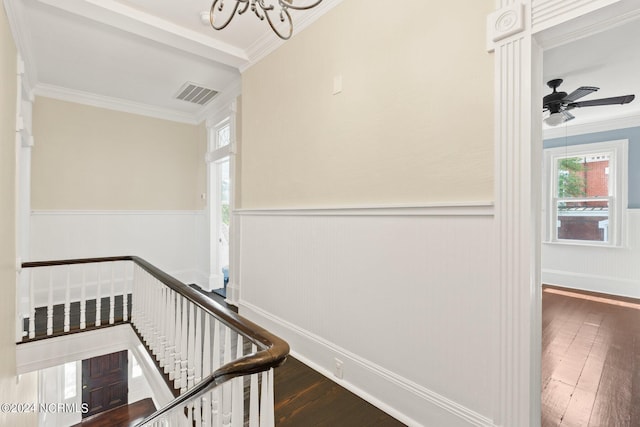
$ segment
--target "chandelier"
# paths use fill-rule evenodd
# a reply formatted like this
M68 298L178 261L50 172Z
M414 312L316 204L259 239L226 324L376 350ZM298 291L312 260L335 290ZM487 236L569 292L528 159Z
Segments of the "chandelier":
M304 10L311 9L319 4L324 0L314 0L309 3L301 5L293 5L294 0L277 0L279 11L278 13L274 0L225 0L235 4L226 9L224 0L214 0L209 13L209 21L212 27L217 30L221 30L228 26L228 25L236 14L241 15L250 9L255 14L258 19L262 20L266 19L270 26L277 36L284 40L288 40L292 36L293 30L293 22L289 10ZM285 23L285 31L277 28L277 23L274 23L274 18L279 19L280 23ZM222 15L227 17L221 19ZM279 18L273 15L278 14ZM232 12L227 15L230 10Z

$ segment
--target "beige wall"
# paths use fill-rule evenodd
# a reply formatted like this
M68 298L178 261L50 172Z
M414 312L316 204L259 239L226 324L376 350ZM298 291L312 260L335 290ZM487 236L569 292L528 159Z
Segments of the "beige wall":
M417 0L403 1L401 6L389 8L389 2L378 0L347 0L243 74L242 191L239 204L244 208L360 205L484 201L493 201L493 58L485 50L486 16L493 10L494 0L465 0L453 9L448 2ZM343 92L332 96L334 76L342 76Z
M32 154L32 208L36 210L191 210L204 208L204 202L199 196L206 191L206 168L204 157L206 150L206 127L178 123L41 97L36 97L33 114L33 131L35 142Z
M22 376L19 384L16 384L15 365L15 326L16 242L15 216L16 210L16 148L15 144L16 96L17 85L16 78L16 51L8 25L4 8L0 8L0 171L0 243L0 287L2 287L2 297L0 305L0 403L36 403L36 395L37 377L33 374ZM37 424L37 417L33 414L10 414L0 411L0 426L29 426Z

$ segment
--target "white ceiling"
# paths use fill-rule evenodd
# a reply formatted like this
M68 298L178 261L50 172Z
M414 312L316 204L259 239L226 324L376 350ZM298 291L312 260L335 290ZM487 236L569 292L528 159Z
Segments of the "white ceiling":
M631 94L635 94L636 98L631 104L577 108L570 112L577 118L567 123L567 127L576 126L613 119L640 115L640 34L640 22L636 20L546 51L544 51L543 74L544 95L552 92L546 85L547 81L561 77L564 81L559 90L569 93L581 86L599 86L600 90L581 99L588 100Z
M19 49L23 53L28 83L36 95L49 96L196 124L204 119L220 100L237 95L242 71L282 44L265 21L258 20L250 11L234 18L227 28L219 32L201 22L200 13L210 9L212 0L5 0L5 5ZM185 82L193 82L221 93L206 107L175 99L178 90ZM290 11L294 21L294 35L339 3L342 0L324 0L319 6L308 11ZM227 0L225 4L228 9L234 2Z
M238 94L241 72L282 44L265 22L257 19L250 11L234 18L227 28L219 32L201 22L200 13L210 9L211 0L4 0L12 28L26 65L27 81L37 94L181 121L196 123L204 119L218 102ZM580 86L597 86L601 89L582 100L622 95L633 93L640 97L640 24L637 20L544 52L543 94L551 92L544 82L556 78L565 79L560 89L569 93ZM631 104L576 109L571 112L577 117L566 125L572 126L619 117L640 115L640 99L635 99ZM175 99L176 92L186 82L193 82L221 92L210 105L204 107ZM324 0L319 6L309 11L292 11L296 34L343 0ZM226 0L227 8L234 2Z

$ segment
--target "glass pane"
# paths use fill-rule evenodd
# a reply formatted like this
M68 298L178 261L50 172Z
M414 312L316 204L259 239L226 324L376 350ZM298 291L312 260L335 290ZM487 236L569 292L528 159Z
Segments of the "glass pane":
M601 242L607 242L609 235L609 203L608 199L602 200L563 200L558 202L557 233L558 239L575 240L581 240Z
M76 384L77 380L76 367L76 362L69 362L64 365L64 399L70 399L76 397Z
M132 362L132 375L131 373L132 378L142 377L142 370L134 354L130 351L129 353L130 359Z
M588 155L557 159L557 192L556 196L561 198L572 197L606 197L610 195L609 188L609 183L610 153L598 153Z
M219 188L220 200L220 225L220 238L219 265L224 268L228 266L229 260L229 236L230 214L230 184L229 161L228 159L218 164L220 189Z
M216 148L220 148L229 144L230 142L230 126L231 125L227 124L217 130L216 137Z

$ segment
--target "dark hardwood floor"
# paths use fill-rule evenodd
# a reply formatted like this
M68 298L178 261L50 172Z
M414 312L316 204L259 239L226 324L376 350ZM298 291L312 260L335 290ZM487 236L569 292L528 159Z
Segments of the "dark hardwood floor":
M284 364L274 371L275 417L277 427L399 427L405 425L387 414L291 356L289 356ZM223 298L212 292L201 291L216 301L226 306ZM228 307L235 310L233 305ZM193 287L200 290L197 286Z
M290 356L285 364L275 370L274 378L275 386L275 412L276 426L283 427L395 427L405 425L377 408Z
M121 406L95 415L87 418L80 423L76 424L70 427L132 427L157 410L151 398L147 398L130 404Z
M542 301L542 427L564 426L611 427L640 426L640 301L552 287L544 287Z

